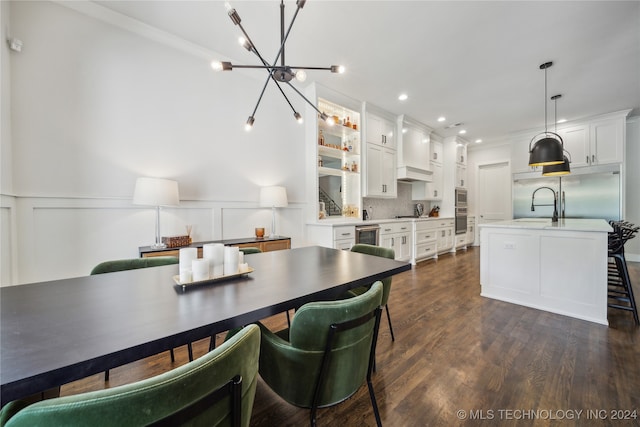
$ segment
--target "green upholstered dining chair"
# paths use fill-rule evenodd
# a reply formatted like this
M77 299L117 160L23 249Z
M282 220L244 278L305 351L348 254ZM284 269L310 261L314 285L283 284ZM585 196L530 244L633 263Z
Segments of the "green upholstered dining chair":
M355 244L351 249L351 251L375 256L383 257L391 259L395 259L395 254L394 249L366 244ZM382 305L385 309L388 322L392 341L395 341L389 310L388 303L392 281L392 276L382 279L383 288ZM353 289L348 292L352 295L359 295L366 291L369 287L362 287Z
M377 425L381 423L371 379L377 334L380 319L383 284L376 281L368 291L356 297L334 301L324 301L305 304L297 310L291 322L291 327L274 333L259 322L262 334L259 371L261 376L271 389L289 403L299 407L310 408L311 425L315 426L317 408L338 404L354 394L366 379Z
M256 325L250 325L213 351L187 364L157 376L137 382L108 389L46 400L29 405L19 401L9 402L0 413L0 427L67 426L185 426L249 426L258 377L258 361L260 342L260 331Z
M122 271L159 266L177 264L179 263L179 258L171 256L159 256L157 257L138 258L128 259L122 259L106 261L100 263L93 268L90 273L92 275ZM188 345L189 360L193 361L193 352L190 342ZM173 349L170 350L171 361L175 363L175 355ZM109 369L105 373L105 381L109 381Z
M263 252L259 249L261 248L253 247L240 247L239 250L245 254L252 254L259 253Z
M102 262L95 266L91 271L91 275L114 272L128 270L173 264L179 264L179 258L171 256L159 256L157 257L138 258L128 259L121 259Z

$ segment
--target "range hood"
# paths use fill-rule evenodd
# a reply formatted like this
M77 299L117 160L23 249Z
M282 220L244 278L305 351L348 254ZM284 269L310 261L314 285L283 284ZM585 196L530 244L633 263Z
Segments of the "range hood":
M433 172L428 170L417 168L410 166L403 166L397 168L397 180L405 182L431 182L433 179Z

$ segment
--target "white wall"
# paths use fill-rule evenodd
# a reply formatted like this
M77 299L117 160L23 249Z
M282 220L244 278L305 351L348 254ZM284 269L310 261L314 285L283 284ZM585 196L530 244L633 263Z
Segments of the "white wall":
M21 53L9 52L2 43L2 208L2 285L53 279L87 274L96 263L106 259L137 256L137 248L154 241L154 211L130 203L136 177L153 176L178 180L182 206L162 212L163 235L185 234L185 224L194 225L194 241L249 236L256 226L271 227L271 211L256 207L260 185L285 185L291 206L279 210L279 233L293 237L293 246L300 244L303 236L304 178L304 131L291 117L289 108L275 87L268 88L257 112L253 132L246 133L243 126L254 107L263 81L241 72L212 73L208 61L217 55L166 34L124 21L113 25L52 2L10 2L2 2L2 33L10 32L25 43ZM89 7L100 16L102 8L94 4ZM5 93L11 93L9 118ZM16 248L8 256L3 249Z

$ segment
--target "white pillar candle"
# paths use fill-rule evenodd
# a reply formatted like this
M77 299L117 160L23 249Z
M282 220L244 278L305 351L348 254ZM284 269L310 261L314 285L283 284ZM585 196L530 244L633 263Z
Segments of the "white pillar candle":
M181 284L190 283L192 280L192 271L189 269L181 269L179 274L180 282Z
M249 268L248 263L240 263L239 266L239 271L240 273L244 273L249 271Z
M224 249L224 275L229 275L238 273L239 261L239 248L237 247L226 246Z
M185 270L192 271L192 260L197 259L197 248L180 248L179 251L179 270L181 271Z
M243 264L244 262L244 252L240 251L239 252L239 264Z
M203 258L208 259L209 261L209 270L210 278L223 276L224 250L224 245L220 243L212 243L203 245Z
M196 259L192 261L192 275L193 281L201 281L209 279L209 259Z

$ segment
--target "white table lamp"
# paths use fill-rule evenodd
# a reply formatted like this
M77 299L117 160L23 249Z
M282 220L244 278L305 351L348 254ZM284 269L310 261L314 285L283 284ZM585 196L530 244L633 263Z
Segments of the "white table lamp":
M167 247L161 240L160 227L160 206L178 206L179 202L178 182L165 179L140 177L136 182L133 198L133 204L151 206L155 206L156 210L156 242L150 247L154 249L162 249Z
M260 207L272 207L272 224L270 236L271 238L276 237L275 216L275 208L280 207L287 207L288 203L286 191L285 187L279 186L271 186L267 187L262 187L260 193Z

